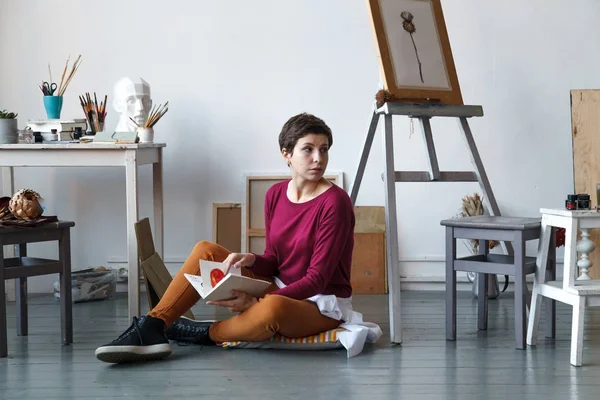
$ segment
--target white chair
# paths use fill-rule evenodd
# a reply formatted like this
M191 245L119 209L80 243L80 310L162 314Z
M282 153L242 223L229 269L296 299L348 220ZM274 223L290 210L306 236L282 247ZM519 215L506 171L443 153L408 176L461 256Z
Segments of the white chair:
M534 284L527 333L527 344L533 346L537 344L538 329L542 296L573 306L572 322L570 363L575 366L582 366L585 311L586 306L600 306L600 280L591 279L588 273L592 263L588 256L595 248L594 242L590 240L589 229L594 228L600 228L600 213L593 210L579 210L575 211L551 209L541 209L542 217L541 227L542 231L539 243ZM565 246L563 276L563 281L548 280L546 273L548 255L554 255L555 249L553 237L556 228L565 228ZM581 240L577 242L577 233L581 230ZM576 260L578 251L581 257Z

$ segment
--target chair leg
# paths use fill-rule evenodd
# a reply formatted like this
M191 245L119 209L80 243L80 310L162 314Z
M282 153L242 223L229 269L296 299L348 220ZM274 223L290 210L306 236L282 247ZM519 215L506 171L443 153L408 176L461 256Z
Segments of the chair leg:
M478 330L487 330L488 314L488 296L489 274L483 273L477 273L478 285ZM479 254L486 256L489 252L489 240L479 240Z
M527 330L527 344L533 346L537 345L537 341L541 304L543 296L539 292L539 285L545 283L545 277L549 274L547 269L550 265L551 261L549 258L550 248L553 242L551 239L553 228L548 224L545 214L542 218L541 230L536 259L536 268L531 302ZM515 313L518 311L515 308Z
M526 349L526 300L525 298L526 294L524 286L525 282L525 270L524 266L525 262L525 241L523 238L523 232L518 232L516 240L514 242L514 256L515 278L515 331L516 347L519 349Z
M0 358L7 357L8 353L7 348L7 338L6 299L5 286L4 263L4 257L3 246L0 242Z
M489 274L481 273L477 273L478 285L478 330L487 330L488 314L488 286Z
M27 278L16 278L16 306L17 328L17 336L28 336L28 299Z
M574 366L582 366L583 350L584 322L585 318L585 309L586 297L578 297L573 306L572 321L571 346L570 363Z
M28 336L28 300L27 281L27 277L15 279L16 285L16 306L17 328L17 336ZM22 258L27 256L27 245L23 243L17 246L19 262L22 266Z
M456 258L456 241L452 227L446 227L446 339L452 341L456 340L456 272L454 269L454 261Z
M59 241L59 260L62 264L63 269L60 275L60 292L61 314L61 325L62 341L65 345L73 343L72 309L71 267L70 236L70 230L67 228L62 230L61 238Z

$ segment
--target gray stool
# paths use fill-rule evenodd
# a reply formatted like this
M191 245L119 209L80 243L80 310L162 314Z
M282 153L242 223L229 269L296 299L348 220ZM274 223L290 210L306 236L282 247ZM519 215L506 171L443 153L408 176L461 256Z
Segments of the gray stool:
M0 357L7 357L7 332L5 286L5 280L17 278L16 293L17 335L24 336L28 335L27 312L27 277L49 274L59 273L60 279L60 303L62 344L71 344L73 340L72 327L71 266L70 237L70 229L76 223L67 221L47 223L36 227L16 227L0 226ZM27 243L40 242L58 241L59 259L53 260L27 257L26 250ZM4 258L3 251L3 245L18 245L19 255L14 258Z
M526 274L535 273L536 267L536 257L526 257L526 241L540 238L541 232L541 218L524 218L493 216L477 216L442 220L441 225L446 226L446 336L447 340L456 340L456 271L478 272L478 329L487 330L488 304L487 288L488 274L496 274L513 276L515 283L515 330L516 348L521 349L526 349L526 315L527 293L525 283ZM460 258L456 258L456 239L472 239L479 240L479 254ZM514 256L502 254L489 254L489 240L513 242ZM549 260L548 270L555 274L554 259ZM554 306L551 314L552 330L554 330Z

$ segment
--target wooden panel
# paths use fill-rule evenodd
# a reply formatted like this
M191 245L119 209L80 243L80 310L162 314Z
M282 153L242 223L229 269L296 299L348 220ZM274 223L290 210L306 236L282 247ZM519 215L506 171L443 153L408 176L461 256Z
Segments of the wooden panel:
M158 253L155 253L144 261L139 264L146 279L149 301L149 308L151 309L155 307L163 296L172 281L172 277ZM183 314L188 318L193 319L195 318L190 308Z
M368 232L385 232L385 208L381 206L355 206L354 209L356 223L355 226L355 232L367 233Z
M575 187L575 193L586 193L590 195L593 208L598 204L596 192L596 185L600 183L600 90L571 90L572 133ZM589 255L594 265L590 270L590 276L594 278L600 278L600 251L596 250ZM591 229L591 238L596 244L600 243L600 229Z
M265 229L264 212L264 201L266 193L273 185L281 181L276 178L274 179L269 179L251 180L249 188L249 196L248 213L249 211L248 229Z
M218 244L226 248L232 252L241 252L241 224L242 218L241 205L236 203L217 203L213 205L213 241Z
M139 257L141 263L147 259L155 253L155 248L154 246L152 233L149 220L148 218L143 218L134 225L137 239Z
M382 294L387 293L387 276L385 246L385 208L382 206L355 206L354 209L356 224L355 225L355 245L353 253L352 278L351 279L354 293L377 294Z
M351 282L354 294L382 294L387 292L385 260L385 233L355 233L354 236L355 241L353 255Z
M265 237L251 237L249 241L249 251L253 253L259 254L263 254L266 246L265 241Z

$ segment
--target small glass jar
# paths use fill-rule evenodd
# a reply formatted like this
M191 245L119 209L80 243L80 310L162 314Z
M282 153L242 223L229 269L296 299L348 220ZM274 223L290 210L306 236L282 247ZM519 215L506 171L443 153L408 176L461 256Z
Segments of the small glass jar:
M577 208L579 210L590 210L590 198L589 194L578 194L577 197L578 198L577 203L578 203Z
M24 130L19 130L18 133L18 143L21 144L33 144L34 142L34 138L33 131L28 129Z
M565 203L565 208L568 210L576 210L578 206L578 195L572 194L568 194Z

